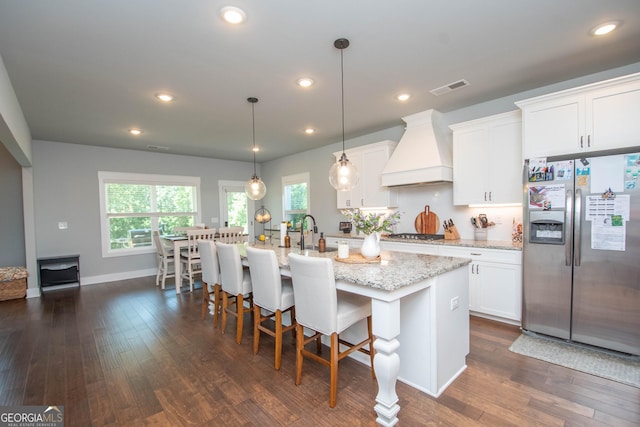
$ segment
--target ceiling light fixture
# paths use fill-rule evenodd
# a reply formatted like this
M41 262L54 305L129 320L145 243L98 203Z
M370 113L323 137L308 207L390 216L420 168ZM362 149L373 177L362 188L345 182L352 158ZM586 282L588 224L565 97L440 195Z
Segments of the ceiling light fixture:
M155 95L156 98L161 101L167 103L172 101L176 98L175 97L169 94L165 93L159 93Z
M129 133L136 136L140 135L144 132L142 130L135 128L133 128L128 130Z
M303 131L307 134L313 134L315 131L315 129L311 128L307 128Z
M245 192L251 200L259 200L263 198L266 194L266 187L263 181L257 176L256 167L256 163L255 154L258 150L255 143L255 118L254 107L256 102L257 104L258 99L254 97L251 97L246 100L251 103L252 111L252 121L253 143L253 159L254 173L252 178L246 183L245 188Z
M339 191L350 191L358 182L359 175L356 167L348 159L345 152L345 137L344 114L344 77L343 54L343 50L349 46L349 41L343 37L334 41L334 47L340 50L341 66L341 94L342 126L342 147L343 151L340 158L331 168L329 172L329 180L332 187Z
M597 36L599 36L607 34L611 32L620 26L621 22L619 21L612 21L601 24L600 24L593 28L590 32L590 34Z
M246 20L246 13L241 9L236 7L230 6L226 6L228 7L223 7L220 11L220 15L225 22L236 25L241 23Z
M400 94L395 98L398 100L403 102L408 100L409 98L410 100L411 95L407 93L402 93L404 94Z
M310 78L301 78L297 80L297 84L301 87L306 88L311 86L314 84L314 80Z

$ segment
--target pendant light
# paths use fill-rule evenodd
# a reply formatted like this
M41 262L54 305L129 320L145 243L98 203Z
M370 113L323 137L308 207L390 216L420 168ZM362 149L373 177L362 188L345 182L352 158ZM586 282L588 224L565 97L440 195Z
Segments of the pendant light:
M256 169L256 163L255 154L257 150L255 142L255 117L254 106L258 101L258 99L254 97L251 97L246 100L251 103L252 109L252 118L253 140L253 158L254 172L253 176L245 185L245 192L251 200L261 200L266 194L266 187L262 180L257 176Z
M329 172L329 180L332 187L339 191L348 191L357 185L359 177L358 171L354 164L349 161L345 152L345 137L344 114L344 83L343 50L349 46L349 41L343 37L334 41L334 47L340 50L341 66L341 84L342 128L342 147L343 151L340 158L331 168Z

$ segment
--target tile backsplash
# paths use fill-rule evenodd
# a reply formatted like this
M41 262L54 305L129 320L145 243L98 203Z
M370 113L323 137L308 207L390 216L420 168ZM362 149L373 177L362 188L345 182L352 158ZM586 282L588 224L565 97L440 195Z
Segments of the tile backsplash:
M442 224L444 220L451 218L457 227L462 239L474 239L474 228L470 221L471 217L475 217L482 213L486 214L489 221L493 221L497 224L487 230L487 240L511 240L512 228L512 223L514 219L518 222L522 222L522 207L483 207L453 206L453 187L451 183L441 183L409 187L398 188L398 208L402 215L402 219L396 227L396 232L415 233L414 221L420 212L424 211L425 205L429 205L432 212L436 213L440 223L437 233L441 235L444 231Z

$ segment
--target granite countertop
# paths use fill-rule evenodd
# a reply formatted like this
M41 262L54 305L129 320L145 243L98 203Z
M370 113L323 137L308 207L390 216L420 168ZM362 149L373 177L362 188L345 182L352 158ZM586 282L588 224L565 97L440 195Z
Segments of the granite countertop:
M344 280L360 285L388 291L393 291L437 276L464 266L470 263L470 259L466 258L427 255L390 251L381 251L381 261L377 263L357 264L346 263L335 260L337 251L321 253L314 250L306 250L305 254L309 256L335 259L333 263L336 280ZM301 253L298 248L283 248L267 244L256 243L249 246L264 249L274 250L278 258L279 266L284 269L288 269L288 253ZM241 250L241 255L246 257L246 250Z
M472 247L490 249L511 250L522 251L522 243L514 243L509 240L485 240L487 241L469 239L449 240L443 240L445 239L431 241L393 238L386 236L381 237L381 241L397 242L401 243L418 244L423 244L460 247ZM326 236L329 237L351 239L363 239L365 236L352 234L331 234Z

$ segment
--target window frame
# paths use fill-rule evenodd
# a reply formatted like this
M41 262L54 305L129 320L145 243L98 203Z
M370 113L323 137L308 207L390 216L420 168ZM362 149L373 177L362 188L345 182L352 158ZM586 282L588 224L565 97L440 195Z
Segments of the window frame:
M284 176L282 176L282 205L283 219L290 220L289 215L308 214L311 210L311 193L310 176L309 172L300 173ZM305 210L288 210L286 204L286 186L300 184L305 183L307 187L307 206Z
M158 230L158 218L168 213L149 212L134 214L108 214L106 203L106 184L119 183L119 184L148 185L154 186L158 185L191 186L195 187L195 212L176 212L171 215L193 215L195 223L201 223L201 212L200 177L171 175L149 174L121 172L98 171L100 208L100 229L102 257L116 257L152 253L157 252L153 240L150 246L127 248L111 249L109 219L115 217L130 217L134 216L151 217L151 230Z

